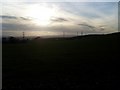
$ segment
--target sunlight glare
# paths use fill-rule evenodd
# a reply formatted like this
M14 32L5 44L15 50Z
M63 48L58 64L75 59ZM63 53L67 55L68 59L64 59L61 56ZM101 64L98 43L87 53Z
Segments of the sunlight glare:
M28 8L27 16L31 17L32 18L33 18L34 23L37 23L35 24L45 26L48 25L50 22L50 18L53 16L55 16L55 10L52 8L50 8L44 5L33 5Z

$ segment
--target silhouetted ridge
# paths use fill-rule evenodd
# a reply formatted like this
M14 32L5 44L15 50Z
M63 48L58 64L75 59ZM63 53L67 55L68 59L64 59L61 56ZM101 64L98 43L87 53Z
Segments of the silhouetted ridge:
M93 34L89 35L77 36L71 38L71 39L75 39L88 38L103 38L101 37L106 38L108 37L111 38L109 37L114 38L120 38L120 32L116 32L118 33L105 34Z

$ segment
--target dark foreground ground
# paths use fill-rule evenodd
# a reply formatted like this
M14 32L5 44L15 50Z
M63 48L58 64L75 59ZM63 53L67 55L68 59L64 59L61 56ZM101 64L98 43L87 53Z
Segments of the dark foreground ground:
M118 50L119 46L118 41L119 43L120 37L119 39L120 34L115 33L117 34L105 35L101 35L99 36L95 35L91 36L77 37L66 39L58 39L60 40L53 39L49 39L34 41L30 41L26 43L9 43L3 44L3 90L14 90L12 89L21 90L26 90L32 88L42 90L87 90L91 89L100 90L104 89L107 90L120 90L120 78L119 73L120 75L119 64L120 66L119 59L119 54Z

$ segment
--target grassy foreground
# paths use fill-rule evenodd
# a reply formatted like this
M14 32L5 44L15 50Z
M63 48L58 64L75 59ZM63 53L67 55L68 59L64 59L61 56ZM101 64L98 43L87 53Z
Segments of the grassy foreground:
M115 33L117 34L105 35L98 35L87 36L77 37L66 39L58 39L60 40L52 39L45 39L37 41L30 41L26 43L11 43L3 44L3 90L15 89L19 89L23 90L23 88L38 88L41 90L46 90L44 89L51 90L49 89L56 90L69 90L92 89L94 88L99 89L108 89L119 90L120 88L118 87L119 79L118 73L120 73L118 69L119 65L118 60L119 60L118 51L119 44L118 44L120 37L119 39L119 34Z

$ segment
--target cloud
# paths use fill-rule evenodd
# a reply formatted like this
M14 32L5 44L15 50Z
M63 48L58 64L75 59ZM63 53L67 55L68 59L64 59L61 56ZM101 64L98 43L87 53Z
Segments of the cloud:
M32 20L30 18L26 17L20 17L8 15L0 15L0 18L4 19L2 20L7 19L15 19L18 20L16 19L27 20Z
M50 21L55 22L65 22L70 21L66 19L61 17L54 17L50 19L52 20Z
M30 29L27 25L19 23L2 23L2 30L5 31L12 31L10 30L14 31L25 30L27 29L30 30Z
M99 26L99 30L101 31L105 31L105 30L107 26L103 25L104 26Z
M21 17L19 17L23 20L31 20L31 18Z
M59 6L63 8L62 9L72 14L77 15L72 18L74 19L76 18L75 24L76 23L82 22L86 22L89 24L87 25L91 24L90 26L93 26L97 28L96 30L98 29L99 31L100 27L98 26L102 25L107 24L107 25L104 30L105 31L108 33L112 31L112 32L116 31L117 28L116 28L118 24L117 21L118 14L116 13L118 12L117 3L113 2L115 3L112 2L112 3L105 2L107 3L103 2L99 3L101 2L88 3L90 2L86 3L63 3L64 5ZM76 17L76 16L80 16L77 18ZM87 26L85 27L89 27L89 28L91 27ZM112 28L113 27L115 28ZM100 31L101 33L101 30Z
M12 16L4 15L0 15L0 18L5 19L17 19L17 17L16 16Z
M78 25L88 27L92 29L93 30L97 27L94 27L94 26L83 23L82 24L78 24Z
M14 31L27 30L29 31L30 30L31 31L32 29L33 31L35 27L32 26L34 26L33 22L32 24L30 20L32 19L26 17L22 17L9 15L1 15L0 18L2 18L2 22L0 24L2 24L2 30L5 31L12 31L10 30Z
M117 30L117 16L118 18L117 9L116 3L80 3L76 2L78 3L50 3L52 4L47 3L48 5L50 9L51 7L55 9L55 15L50 19L50 23L48 26L44 27L41 25L37 25L34 19L35 18L26 17L27 9L29 6L33 4L34 3L28 4L30 3L19 4L11 3L13 4L4 5L4 11L2 16L0 16L3 20L2 24L3 26L3 31L7 31L5 32L12 30L13 32L18 31L30 31L28 32L34 31L32 32L37 31L39 32L44 31L55 32L60 32L64 31L68 33L74 33L82 31L84 31L84 33L101 33L105 32L108 33L113 32ZM42 3L38 4L41 5L41 4ZM39 23L38 21L37 23Z

